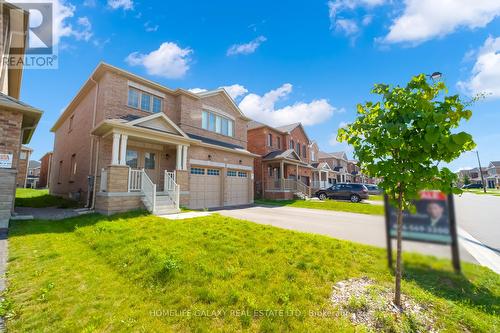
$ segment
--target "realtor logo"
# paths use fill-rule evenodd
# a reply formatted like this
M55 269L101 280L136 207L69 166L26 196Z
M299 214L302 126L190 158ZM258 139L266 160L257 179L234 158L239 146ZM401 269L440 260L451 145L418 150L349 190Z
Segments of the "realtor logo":
M5 19L8 18L9 23L8 27L3 25L2 37L10 35L10 44L3 50L2 59L2 64L7 64L10 68L21 67L28 69L34 68L39 69L57 69L57 47L54 46L53 26L54 8L53 3L49 1L43 2L37 1L29 2L25 1L21 2L13 1L5 2L1 0L3 13L1 18Z

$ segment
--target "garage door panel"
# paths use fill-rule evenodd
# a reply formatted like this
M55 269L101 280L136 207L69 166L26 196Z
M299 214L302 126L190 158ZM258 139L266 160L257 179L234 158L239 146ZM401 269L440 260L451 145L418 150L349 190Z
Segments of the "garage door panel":
M197 209L217 207L220 207L221 189L221 181L220 170L211 168L201 167L192 167L190 174L190 207ZM203 174L195 174L192 172L201 173Z
M241 172L232 171L234 172L229 172L225 180L225 205L241 205L250 203L248 191L249 189L249 178L247 172ZM243 174L247 175L247 177L242 177L242 173Z

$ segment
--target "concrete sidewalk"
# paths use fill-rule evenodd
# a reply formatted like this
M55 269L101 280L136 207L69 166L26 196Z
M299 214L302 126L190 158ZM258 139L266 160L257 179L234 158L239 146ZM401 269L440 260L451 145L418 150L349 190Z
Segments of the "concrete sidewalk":
M334 238L352 241L360 243L386 248L385 224L383 216L350 213L315 209L311 209L279 206L256 206L244 209L222 210L218 212L223 215L267 225L271 225L287 229L330 236ZM451 258L451 247L449 246L416 242L408 241L403 241L403 250L409 252L415 252L445 258ZM478 263L466 250L463 246L460 246L460 259L463 261Z

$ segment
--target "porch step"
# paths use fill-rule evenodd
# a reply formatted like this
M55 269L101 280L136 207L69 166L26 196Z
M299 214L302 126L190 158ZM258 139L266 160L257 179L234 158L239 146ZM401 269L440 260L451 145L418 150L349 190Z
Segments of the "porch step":
M294 195L295 196L303 200L308 200L309 198L308 196L301 192L295 192Z

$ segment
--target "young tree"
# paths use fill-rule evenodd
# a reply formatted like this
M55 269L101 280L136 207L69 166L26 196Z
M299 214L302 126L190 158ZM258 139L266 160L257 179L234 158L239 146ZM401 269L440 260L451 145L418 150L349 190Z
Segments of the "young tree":
M475 145L469 133L452 131L460 125L462 119L469 119L472 113L460 100L458 95L446 96L446 85L442 82L433 82L429 84L425 75L421 74L412 78L405 87L376 84L371 92L381 96L381 100L377 102L367 102L357 106L357 117L355 121L338 131L339 142L347 141L354 149L354 155L360 162L362 169L371 176L382 179L380 186L385 190L391 204L397 207L397 245L395 293L394 304L401 308L401 281L402 269L401 254L403 210L410 208L412 200L417 198L420 190L433 189L449 193L461 191L451 186L457 176L447 168L440 168L438 163L452 161L465 151L473 149ZM440 98L441 91L444 96Z
M464 175L463 181L464 185L469 185L470 183L470 179L468 175L466 175L468 174Z

